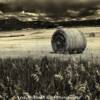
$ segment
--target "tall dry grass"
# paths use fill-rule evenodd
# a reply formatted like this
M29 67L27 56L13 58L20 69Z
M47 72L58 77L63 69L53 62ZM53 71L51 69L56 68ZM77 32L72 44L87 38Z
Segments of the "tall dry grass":
M44 95L54 95L57 93L59 93L59 95L64 95L69 96L72 90L77 95L80 85L85 83L86 81L87 83L87 84L85 92L87 93L87 90L89 90L93 97L98 95L94 94L94 90L97 93L96 85L94 87L92 83L97 84L100 84L100 77L98 73L100 73L100 64L94 63L93 61L93 57L90 61L84 60L80 57L80 59L76 60L71 57L66 60L60 60L56 58L52 58L44 57L40 59L35 59L28 57L27 58L23 58L13 59L9 58L7 59L0 59L0 95L2 95L2 93L6 93L7 96L8 94L8 98L10 98L15 95L16 95L16 90L18 90L18 88L21 88L22 90L27 92L31 94L31 95L35 95L36 93L40 93ZM69 86L69 90L68 91L67 86ZM71 84L68 83L70 80ZM95 77L94 78L94 79L91 78ZM98 58L97 59L98 61ZM73 87L70 87L71 86Z

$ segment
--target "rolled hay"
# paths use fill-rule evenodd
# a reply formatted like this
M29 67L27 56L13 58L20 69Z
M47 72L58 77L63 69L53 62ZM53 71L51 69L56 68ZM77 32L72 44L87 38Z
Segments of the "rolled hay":
M89 33L89 37L96 37L96 34L92 32L93 33Z
M52 42L52 47L55 53L83 53L84 49L85 50L87 43L86 39L83 33L79 31L76 29L64 29L61 28L57 29L56 33L55 31L52 37L51 44Z

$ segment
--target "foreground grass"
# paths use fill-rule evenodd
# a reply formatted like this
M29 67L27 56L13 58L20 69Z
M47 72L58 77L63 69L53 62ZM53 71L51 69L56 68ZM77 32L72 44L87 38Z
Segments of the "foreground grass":
M78 60L70 58L66 60L60 60L56 58L52 58L44 57L39 59L35 59L28 57L26 58L22 58L10 59L12 58L4 59L0 59L0 93L1 97L5 92L6 94L7 95L3 98L11 98L16 95L18 95L24 92L28 92L31 96L37 94L37 93L43 95L54 95L58 94L59 95L68 96L72 94L73 93L78 96L82 96L83 93L85 93L90 96L91 100L95 98L99 98L100 94L99 96L100 90L99 92L100 86L100 63L94 63L93 60L95 58L91 58L93 59L88 61L86 60L78 59Z

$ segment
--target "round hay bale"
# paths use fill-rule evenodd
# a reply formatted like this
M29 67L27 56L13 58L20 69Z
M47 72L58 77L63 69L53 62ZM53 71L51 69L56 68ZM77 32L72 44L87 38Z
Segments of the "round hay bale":
M54 51L54 52L59 53L67 53L65 52L72 53L81 53L85 50L87 43L86 39L83 33L79 31L76 29L66 29L58 28L60 29L56 29L58 30L53 34L51 42L52 43L52 47Z
M89 33L89 37L95 37L96 36L95 33Z

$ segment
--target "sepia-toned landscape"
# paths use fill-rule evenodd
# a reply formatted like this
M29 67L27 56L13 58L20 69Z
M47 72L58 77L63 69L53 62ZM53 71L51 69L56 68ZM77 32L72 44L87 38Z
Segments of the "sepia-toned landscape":
M100 1L98 0L0 0L0 100L100 100Z

